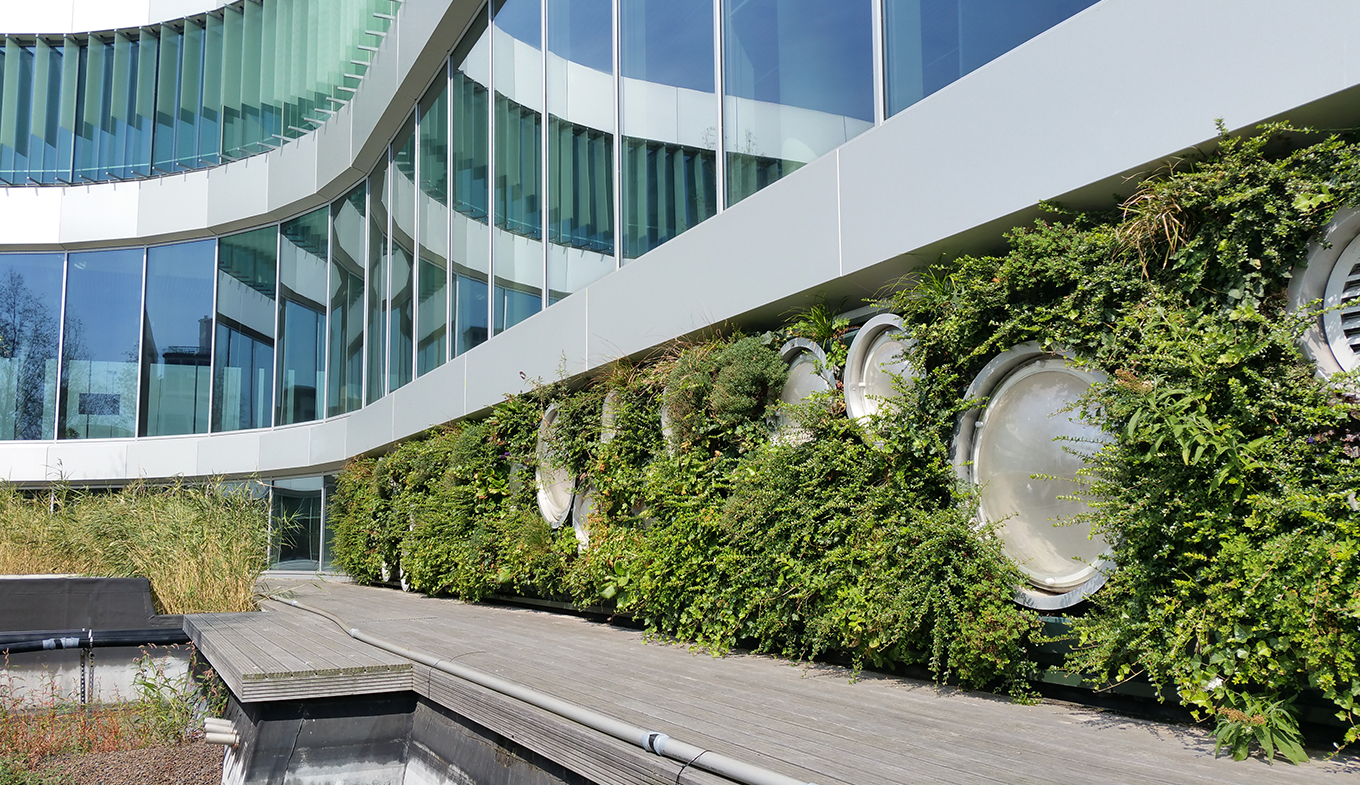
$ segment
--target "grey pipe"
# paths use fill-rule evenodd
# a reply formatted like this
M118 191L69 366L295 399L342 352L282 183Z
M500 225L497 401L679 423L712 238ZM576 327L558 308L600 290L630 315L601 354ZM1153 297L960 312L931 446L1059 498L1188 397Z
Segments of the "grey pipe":
M352 638L537 707L625 742L636 745L649 752L749 785L812 785L802 781L670 737L666 734L641 728L582 706L479 671L458 663L440 659L399 645L349 626L337 616L326 611L301 604L295 600L271 598L288 605L329 619L347 632Z

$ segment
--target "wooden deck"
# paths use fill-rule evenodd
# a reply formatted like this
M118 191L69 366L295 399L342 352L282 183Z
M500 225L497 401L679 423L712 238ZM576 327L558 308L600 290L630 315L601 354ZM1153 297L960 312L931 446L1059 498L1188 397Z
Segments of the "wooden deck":
M530 610L468 604L340 583L273 581L270 588L337 615L362 630L589 707L631 723L819 785L922 783L1321 783L1358 781L1360 760L1316 760L1305 766L1212 758L1212 738L1203 729L1155 723L1056 702L1023 707L1000 697L939 688L919 681L867 674L852 683L848 670L824 665L793 665L767 657L744 655L715 658L677 646L645 642L641 633L573 617ZM267 613L187 616L186 629L242 701L280 700L410 689L600 783L677 782L678 765L552 716L533 707L355 641L327 620L278 603L267 603ZM681 782L718 783L726 781L690 768Z

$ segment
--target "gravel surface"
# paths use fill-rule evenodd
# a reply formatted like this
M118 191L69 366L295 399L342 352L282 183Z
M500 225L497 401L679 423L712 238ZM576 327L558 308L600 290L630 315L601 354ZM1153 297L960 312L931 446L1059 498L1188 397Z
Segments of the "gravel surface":
M222 776L223 748L200 741L182 745L100 753L78 756L58 756L48 762L46 770L61 777L61 781L91 785L218 785Z

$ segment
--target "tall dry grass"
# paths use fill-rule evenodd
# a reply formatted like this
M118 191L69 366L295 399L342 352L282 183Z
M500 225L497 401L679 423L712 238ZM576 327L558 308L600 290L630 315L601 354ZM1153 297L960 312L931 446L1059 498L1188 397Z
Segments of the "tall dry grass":
M254 583L267 564L269 511L266 502L218 481L199 485L153 486L137 483L115 493L64 488L39 496L27 496L8 486L0 486L0 574L48 574L55 573L148 578L158 610L163 613L226 612L254 610Z

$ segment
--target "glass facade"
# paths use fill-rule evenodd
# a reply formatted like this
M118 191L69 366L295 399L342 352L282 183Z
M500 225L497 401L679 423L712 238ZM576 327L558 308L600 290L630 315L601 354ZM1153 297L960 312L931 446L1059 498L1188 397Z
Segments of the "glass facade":
M724 0L724 147L727 169L727 204L736 203L874 126L872 0L826 3L819 0Z
M356 410L362 406L364 361L364 292L365 270L366 192L365 183L361 184L331 206L331 252L327 379L328 379L326 416L334 416Z
M328 292L328 209L322 208L282 224L278 269L277 384L275 399L275 425L283 425L314 420L324 415L326 323Z
M503 0L492 19L493 84L495 95L494 116L491 121L494 137L493 325L496 335L539 311L543 307L544 255L542 240L543 104L542 9L538 0Z
M4 36L0 55L0 181L12 185L114 181L211 166L271 149L320 125L353 95L366 69L370 52L381 40L401 3L397 0L239 0L216 11L146 27L70 36Z
M28 440L197 434L286 425L354 412L671 239L872 126L878 105L890 116L1090 5L1095 0L858 0L840 5L801 0L499 0L483 8L367 179L329 205L281 223L221 238L154 247L52 254L0 254L0 440ZM0 49L0 180L44 184L140 176L222 163L302 132L335 104L336 88L363 69L338 57L388 29L394 0L249 0L179 22L80 37L5 38ZM883 75L875 94L873 29L881 12Z
M174 436L283 426L356 411L682 233L836 147L1091 5L1096 0L849 0L495 0L484 6L367 179L328 205L277 224L219 238L146 248L0 255L0 441ZM352 96L400 5L399 0L239 0L211 12L151 26L66 36L5 36L0 42L0 184L59 185L140 178L217 165L276 147L317 127ZM281 539L272 556L277 566L311 570L329 566L331 554L324 518L329 477L268 482Z
M1097 0L1030 0L1021 4L1005 0L884 0L884 41L887 114L893 115L1093 4Z
M53 438L56 419L56 399L62 296L65 260L61 254L0 254L0 440L36 440Z
M275 225L220 239L218 252L216 323L214 344L211 430L215 432L267 427L271 424L273 392L276 288L279 232Z
M206 433L209 428L213 321L214 272L216 265L216 243L210 240L176 245L152 247L147 252L141 360L140 400L138 435L151 436Z
M140 249L70 253L67 258L67 288L62 332L60 394L58 405L57 437L61 439L77 439L134 436L136 431L141 302L145 251Z
M718 108L714 65L713 4L710 0L635 0L620 5L620 83L622 150L622 259L634 259L717 213L717 160Z

